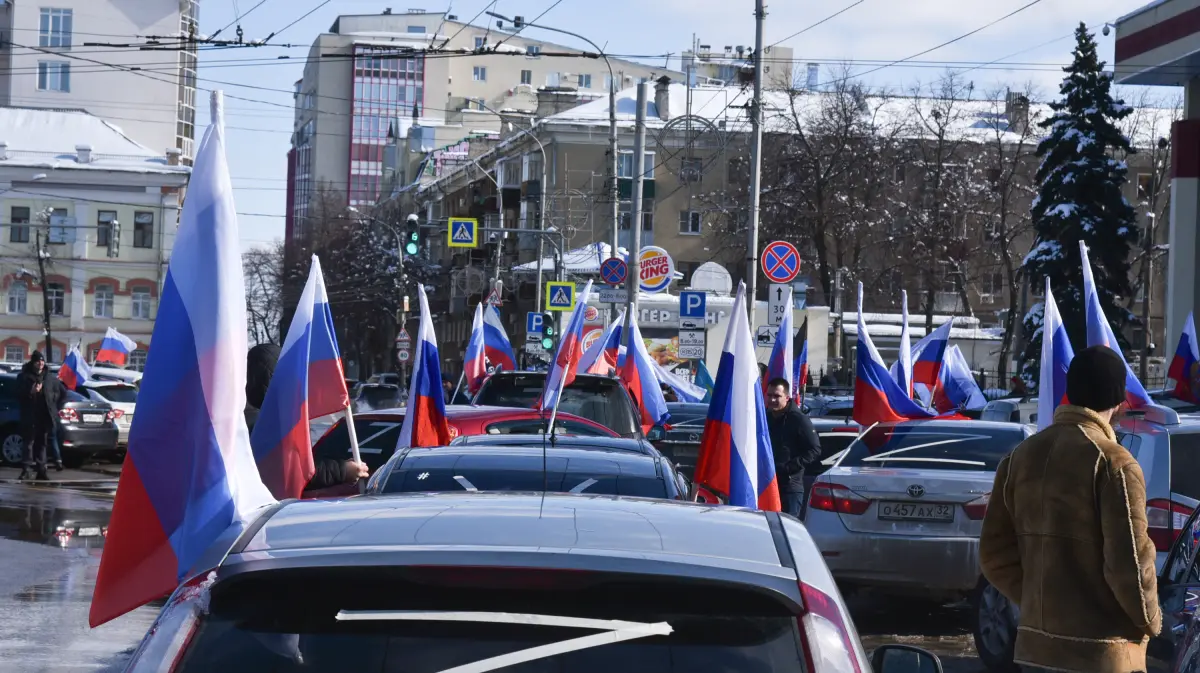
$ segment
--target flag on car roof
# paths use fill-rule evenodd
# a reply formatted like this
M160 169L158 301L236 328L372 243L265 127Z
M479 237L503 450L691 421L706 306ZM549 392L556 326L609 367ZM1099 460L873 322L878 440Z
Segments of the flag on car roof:
M78 386L88 383L91 376L91 369L83 357L77 345L73 345L69 350L58 373L58 377L69 390L77 390Z
M698 364L695 380L698 385L706 390L705 398L700 402L707 403L711 402L712 394L715 383L708 369L704 360L700 360Z
M901 290L902 314L902 324L897 363L892 371L895 379L900 388L906 392L911 399L913 395L913 371L912 352L910 336L907 291Z
M516 371L516 357L505 329L498 310L494 305L486 305L483 312L483 327L485 356L495 369L510 371Z
M655 363L650 357L636 322L630 321L626 350L627 354L619 375L630 395L640 416L643 432L648 432L652 427L665 423L669 416L661 386L654 370Z
M1200 343L1197 339L1193 313L1189 312L1167 374L1176 384L1172 394L1175 398L1193 403L1200 403L1200 390L1195 386L1200 377Z
M221 92L212 93L212 121L198 148L176 236L176 249L188 252L171 256L138 403L91 604L89 622L94 627L172 592L207 548L231 526L245 521L259 508L274 502L254 463L245 418L247 327L241 251L232 187L226 162Z
M472 328L465 351L464 374L468 393L473 395L479 390L487 376L487 360L484 342L484 308L482 303L477 305L472 324Z
M784 306L788 308L784 312L776 332L773 348L768 360L766 378L768 382L775 379L780 378L788 382L789 395L794 394L798 387L795 377L794 364L795 357L792 324L792 289L788 287Z
M349 405L349 396L321 266L317 256L313 254L309 275L281 350L277 363L251 436L251 443L260 474L272 494L279 499L298 498L315 472L310 427L310 420L345 410Z
M1087 341L1088 346L1104 345L1115 351L1124 361L1124 357L1117 339L1102 309L1085 242L1079 241L1084 283L1084 298L1086 311ZM1154 403L1140 381L1126 362L1126 402L1130 408L1137 409Z
M138 348L135 341L117 331L115 328L109 327L106 332L95 358L95 362L107 362L123 367L127 362L130 354Z
M451 440L450 431L445 409L445 395L442 385L440 358L424 285L418 285L420 316L406 411L396 448L446 446Z
M556 407L562 389L570 385L575 379L582 355L582 332L585 320L584 318L593 282L589 280L577 299L575 307L562 334L554 359L547 374L545 386L540 403L540 408L548 411Z
M586 373L606 376L613 370L617 369L618 355L622 347L622 336L625 312L623 308L616 318L604 330L601 334L582 355L578 368Z
M655 360L651 359L656 377L659 383L666 386L675 392L680 402L691 403L702 403L708 394L707 390L688 381L674 372L669 371Z
M1045 291L1043 309L1042 338L1038 392L1038 414L1037 423L1039 431L1052 424L1055 408L1066 401L1067 372L1074 354L1069 338L1051 291L1049 276L1045 280Z
M862 312L863 291L861 281L858 285L858 330L856 352L856 375L853 408L853 419L863 427L879 422L893 422L916 419L931 418L935 415L919 406L895 381L885 365L870 337Z
M799 352L794 361L794 370L793 377L796 386L792 393L793 399L799 404L803 404L804 391L807 384L809 375L808 354L808 341L807 336L808 322L806 318L796 339L799 343Z
M728 504L771 511L781 511L781 503L770 439L766 424L765 406L756 358L755 345L746 314L745 282L739 288L733 307L701 441L694 482L723 496Z
M939 382L934 388L932 395L933 406L940 414L958 410L978 410L986 406L986 399L975 380L968 363L957 345L952 345L946 350L945 361L939 374Z
M953 318L949 318L944 323L921 339L911 350L912 374L912 383L920 383L932 389L937 383L940 370L945 358L945 352L949 345L950 336L953 325Z

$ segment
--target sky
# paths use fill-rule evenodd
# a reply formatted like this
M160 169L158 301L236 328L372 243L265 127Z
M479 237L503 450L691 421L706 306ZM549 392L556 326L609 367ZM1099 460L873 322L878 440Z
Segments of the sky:
M848 63L867 85L903 92L942 76L949 66L964 71L978 93L1032 87L1039 101L1054 98L1073 45L1072 32L1081 20L1096 33L1101 58L1111 64L1115 31L1106 38L1099 33L1102 26L1144 5L1144 1L1114 0L835 0L819 3L795 0L768 0L764 42L793 47L796 63L821 62L822 77ZM247 41L277 33L266 47L201 52L199 87L225 90L228 157L237 201L244 247L262 246L283 237L286 194L286 160L293 119L291 92L313 39L329 29L338 15L379 13L389 6L398 14L417 7L432 12L448 9L429 0L407 0L403 6L391 0L204 0L200 10L201 33L208 35L239 20ZM658 63L690 47L693 36L714 48L754 44L753 0L607 0L456 0L448 10L467 21L485 9L530 20L549 10L538 22L585 35L612 54L658 55L646 62ZM527 28L528 35L587 49L568 37ZM197 95L198 123L208 123L207 93ZM909 58L983 27L980 31L912 59ZM233 38L232 26L218 37ZM842 10L836 17L804 30ZM484 26L485 15L473 23Z

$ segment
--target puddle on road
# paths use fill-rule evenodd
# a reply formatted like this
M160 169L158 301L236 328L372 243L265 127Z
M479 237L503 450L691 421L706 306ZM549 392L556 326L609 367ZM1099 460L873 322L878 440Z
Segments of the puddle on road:
M0 504L0 537L14 540L44 544L66 549L101 549L104 543L110 518L109 510L62 507L52 504Z

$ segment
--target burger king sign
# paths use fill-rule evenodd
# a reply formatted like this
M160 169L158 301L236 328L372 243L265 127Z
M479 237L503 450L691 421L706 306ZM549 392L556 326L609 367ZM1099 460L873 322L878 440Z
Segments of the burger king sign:
M642 248L639 254L640 276L640 289L645 292L654 293L665 291L672 281L675 271L673 261L667 251L659 247L653 246L647 246Z

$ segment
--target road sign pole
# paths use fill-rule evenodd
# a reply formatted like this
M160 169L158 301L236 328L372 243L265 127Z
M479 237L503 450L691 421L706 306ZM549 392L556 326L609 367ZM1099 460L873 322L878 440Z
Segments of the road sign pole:
M649 83L643 82L638 84L635 120L636 126L633 162L634 175L632 183L633 193L631 197L629 261L628 265L627 286L629 294L625 328L625 334L629 334L638 309L638 294L640 287L640 261L643 197L645 165L646 113Z

